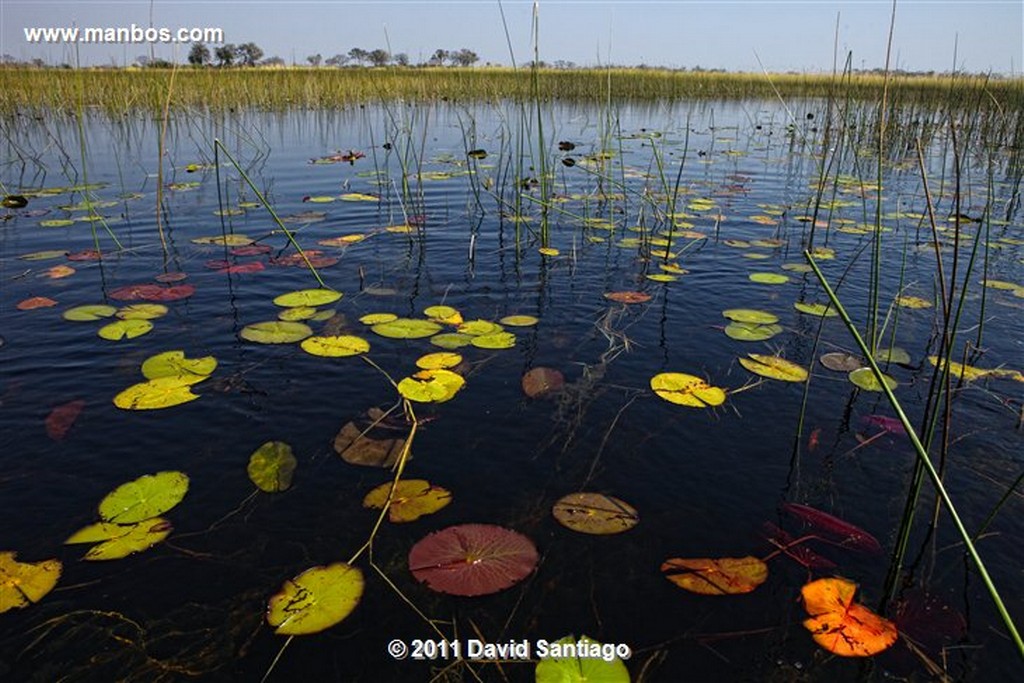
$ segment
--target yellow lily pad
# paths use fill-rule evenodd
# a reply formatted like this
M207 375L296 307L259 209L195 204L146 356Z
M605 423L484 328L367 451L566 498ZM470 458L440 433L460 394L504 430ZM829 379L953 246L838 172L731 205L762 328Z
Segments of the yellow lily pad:
M451 399L465 384L465 380L459 375L449 370L443 369L421 370L410 377L403 378L397 385L398 392L404 397L412 401L421 402L435 402L440 403Z
M260 490L270 493L282 492L290 487L297 462L290 445L284 442L276 441L268 441L260 446L250 457L247 467L247 473L250 479Z
M514 334L507 332L496 332L472 337L471 344L475 347L494 350L511 348L515 346L516 338Z
M690 407L703 408L722 404L726 396L723 389L709 385L706 381L696 376L682 373L661 373L651 378L650 385L658 396L669 402Z
M134 523L158 516L174 508L186 495L189 485L189 478L185 473L178 471L164 471L151 475L145 475L119 486L108 494L99 504L99 514L103 521L121 525Z
M797 364L777 356L761 354L750 353L748 358L740 358L739 362L746 369L755 374L772 379L791 382L802 382L807 379L808 373L806 369Z
M317 308L309 306L295 306L297 307L286 308L278 314L278 319L284 321L300 321L309 320L315 317L318 312Z
M388 510L389 520L397 523L413 521L425 515L434 513L451 503L451 493L442 487L434 485L424 479L398 480ZM370 491L363 500L363 507L381 509L387 504L393 482L386 482Z
M282 344L298 342L312 335L312 328L300 322L286 321L265 321L248 325L240 331L239 335L242 339L263 344Z
M490 321L479 319L465 322L458 327L457 332L475 336L494 334L503 331L503 327L500 324Z
M450 306L442 305L436 305L425 308L423 312L429 319L444 324L459 325L463 323L463 318L460 312L456 309Z
M61 316L66 320L80 322L90 322L114 316L118 309L113 306L105 305L83 305L67 309Z
M131 304L116 311L116 316L123 320L148 320L158 318L167 314L169 309L165 305L153 303Z
M829 304L796 302L793 307L799 311L806 314L822 317L835 317L839 315L837 311Z
M191 392L190 386L197 381L188 377L172 376L153 379L146 382L135 384L120 392L113 400L114 404L119 408L126 410L147 410L168 408L198 399L199 396Z
M346 563L340 562L329 565L313 567L284 583L280 591L269 599L267 611L267 622L280 635L306 635L320 632L344 620L358 605L364 590L364 579L361 570Z
M457 332L455 333L444 333L435 335L430 338L430 342L432 345L447 349L455 349L471 345L474 336Z
M97 333L101 338L113 341L119 341L125 339L132 339L144 335L153 329L153 324L147 320L137 319L128 319L126 320L119 320L108 324L100 328Z
M618 498L604 494L588 492L580 492L564 496L555 503L552 510L553 517L562 525L577 532L598 535L604 535L620 533L630 530L638 524L639 518L636 509Z
M462 362L463 358L460 354L451 352L436 352L422 356L415 361L418 368L425 369L449 369L457 366Z
M500 319L500 324L513 327L528 327L536 325L539 321L536 317L528 315L509 315Z
M303 350L313 355L328 357L346 357L368 352L371 345L365 340L359 337L347 335L340 336L315 336L309 337L302 341L300 345Z
M64 544L98 543L85 554L83 559L91 561L104 561L124 558L132 554L146 550L164 540L172 532L172 526L169 521L160 517L153 517L131 524L120 524L101 522L84 527L67 539Z
M848 376L851 383L866 391L871 391L882 392L882 386L879 382L874 373L870 367L863 367L850 372ZM898 382L891 377L883 373L883 380L890 390L895 390L898 386Z
M6 551L0 553L0 613L17 608L23 608L38 602L53 589L61 576L62 564L58 559L52 559L34 563L23 563L16 560L16 552Z
M429 337L439 332L443 328L437 323L432 321L419 319L398 318L391 321L373 325L371 329L375 333L383 337L401 339L412 339Z
M754 590L766 580L768 575L767 565L760 559L750 556L738 558L672 558L662 564L661 569L667 579L688 591L705 595L727 595L748 593Z
M365 325L370 325L370 326L382 323L391 322L398 319L398 315L391 313L385 313L373 313L364 315L359 318L359 322Z
M143 375L150 380L167 377L180 379L185 384L194 384L207 379L209 375L213 373L217 366L217 360L211 356L192 359L186 358L183 350L173 350L160 353L148 358L142 363L141 370Z
M342 297L342 293L328 289L314 289L299 290L280 295L273 300L276 305L289 308L296 307L315 307L332 303L337 301Z
M915 309L931 308L933 304L928 300L915 296L903 295L897 297L896 300L897 305L904 308Z

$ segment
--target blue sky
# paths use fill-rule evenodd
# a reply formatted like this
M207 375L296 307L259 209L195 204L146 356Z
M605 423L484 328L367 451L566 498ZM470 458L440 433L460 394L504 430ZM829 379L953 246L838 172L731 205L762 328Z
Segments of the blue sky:
M891 5L889 0L862 0L849 2L758 0L735 1L539 0L540 56L544 61L566 60L582 65L613 64L719 68L736 71L793 71L831 71L836 23L838 17L840 62L850 50L857 69L883 66ZM228 43L256 42L267 55L305 64L305 57L316 52L326 57L358 47L370 50L379 47L408 54L413 63L426 60L437 48L474 50L483 62L510 64L510 55L497 0L465 0L458 2L423 0L360 2L343 1L139 0L106 1L0 0L0 51L20 59L42 58L50 63L75 62L75 48L67 45L31 45L24 38L25 27L151 25L171 27L221 27ZM1024 52L1024 3L1020 0L900 0L897 5L892 65L909 70L950 70L956 50L958 69L1020 75ZM532 57L531 35L532 1L506 0L502 4L515 58L522 63ZM77 54L81 64L129 63L151 51L148 45L80 45ZM154 46L154 56L184 60L188 46Z

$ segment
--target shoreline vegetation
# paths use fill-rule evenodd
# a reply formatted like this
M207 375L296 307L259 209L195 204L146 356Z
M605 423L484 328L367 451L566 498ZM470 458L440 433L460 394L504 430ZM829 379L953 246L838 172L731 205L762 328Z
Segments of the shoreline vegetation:
M622 68L541 69L497 67L355 68L332 69L312 67L241 69L182 68L176 69L49 69L10 67L0 69L0 114L8 115L29 111L74 111L80 106L121 114L136 110L162 111L167 105L171 109L232 110L338 109L384 101L405 100L409 102L535 100L604 103L611 98L618 102L734 99L847 98L854 100L880 100L886 79L881 74L776 74ZM1001 112L1024 109L1024 79L973 75L894 75L889 75L889 104L943 104L950 108L991 108Z

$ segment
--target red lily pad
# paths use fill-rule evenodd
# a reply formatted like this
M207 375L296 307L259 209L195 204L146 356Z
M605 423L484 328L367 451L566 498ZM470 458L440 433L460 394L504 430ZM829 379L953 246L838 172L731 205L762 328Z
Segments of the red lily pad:
M824 539L843 547L871 554L877 554L882 552L882 548L876 538L866 531L844 520L810 506L794 503L784 503L781 507L786 512L802 520L812 528Z
M63 440L83 410L86 404L84 400L78 399L55 407L46 418L45 423L46 432L51 439L55 441L59 441Z
M248 263L231 265L218 270L217 272L227 274L253 273L265 270L263 263L258 261Z
M527 577L535 568L539 560L537 549L531 540L520 533L496 525L467 524L449 527L428 535L415 544L409 554L409 567L414 576L433 590L452 595L475 596L493 593L509 588Z
M173 271L159 274L154 277L155 282L168 283L178 282L188 278L187 274L182 272Z
M167 287L148 283L146 284L126 285L110 292L110 298L117 300L173 301L189 297L195 292L195 287L190 284L179 285Z
M229 253L235 256L252 256L265 254L271 252L271 247L267 245L257 244L232 248Z
M70 261L100 261L102 258L101 252L94 249L88 249L76 252L70 253L65 257Z
M652 298L650 294L637 291L618 291L614 292L605 293L604 297L609 300L619 303L630 304L635 304L644 303L648 301Z
M564 375L556 369L545 367L534 367L523 375L521 382L523 391L529 398L539 398L561 390L564 385Z

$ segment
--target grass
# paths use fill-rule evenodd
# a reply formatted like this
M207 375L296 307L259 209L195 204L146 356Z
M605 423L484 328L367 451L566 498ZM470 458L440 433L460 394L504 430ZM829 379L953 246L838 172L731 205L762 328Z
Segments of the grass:
M650 69L516 69L500 67L468 68L360 68L332 69L299 67L274 69L178 69L172 93L172 70L110 69L63 70L12 68L0 69L0 115L32 110L70 111L77 102L118 115L138 109L161 113L171 91L171 109L229 110L236 108L279 110L294 108L345 108L361 104L400 99L419 102L523 100L537 99L605 103L611 97L618 101L721 99L825 98L834 95L835 81L829 74L786 74L687 72ZM1010 111L1024 109L1024 79L997 79L980 76L895 76L889 76L889 106L895 108L917 105L962 107L979 102L982 107ZM851 75L843 80L843 96L851 99L880 101L885 82L883 75Z

